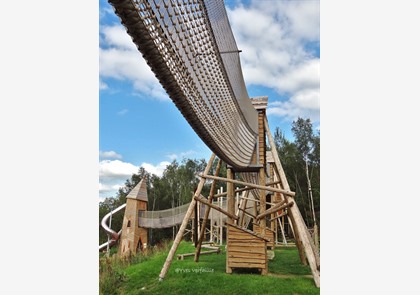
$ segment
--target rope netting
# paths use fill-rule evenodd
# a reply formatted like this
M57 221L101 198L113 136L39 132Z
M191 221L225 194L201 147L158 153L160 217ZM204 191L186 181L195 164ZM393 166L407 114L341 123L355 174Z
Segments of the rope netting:
M207 0L109 0L133 41L172 100L197 134L212 151L225 162L237 169L245 169L251 165L251 160L256 147L258 128L257 113L252 105L246 89L240 65L239 52L230 27L223 1Z
M154 211L140 211L139 220L139 226L147 228L166 228L174 226L178 224L182 223L183 220L190 204L188 202L187 204L177 207L164 210ZM210 210L209 218L210 220L225 221L226 219L225 215L213 209ZM222 199L220 203L214 201L214 204L227 211L227 201ZM203 217L205 211L206 205L198 202L200 211L199 216Z
M139 226L147 228L166 228L181 224L184 218L190 204L188 203L177 207L163 210L153 211L140 211L139 218ZM215 222L213 221L224 223L227 218L224 214L216 210L211 208L209 214L208 218L211 222ZM218 200L213 201L213 204L226 211L227 211L227 203L226 198L221 198ZM207 205L198 202L199 210L199 217L203 219ZM245 215L245 221L246 227L250 220L249 216ZM249 208L244 209L249 213L254 214L253 210L250 206ZM240 203L236 203L236 207L238 207ZM193 218L193 215L190 217Z

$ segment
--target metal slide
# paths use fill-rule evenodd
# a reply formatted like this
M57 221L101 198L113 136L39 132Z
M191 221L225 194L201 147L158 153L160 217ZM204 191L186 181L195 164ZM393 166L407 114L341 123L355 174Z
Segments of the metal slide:
M108 225L108 221L111 217L114 214L118 212L126 207L126 204L124 204L113 210L104 216L101 222L101 225L111 239L108 241L104 243L99 246L99 251L100 251L109 245L110 247L114 245L116 243L120 236L122 230L121 229L118 233L111 229Z

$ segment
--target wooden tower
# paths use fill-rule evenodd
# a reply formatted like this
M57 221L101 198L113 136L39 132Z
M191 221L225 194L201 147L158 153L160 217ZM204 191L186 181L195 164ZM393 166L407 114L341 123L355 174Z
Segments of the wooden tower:
M147 192L146 180L142 179L130 192L127 196L125 213L124 216L118 254L122 256L141 251L147 247L148 240L147 239L148 233L147 229L139 226L139 219L142 215L142 212L147 210L147 205L148 201Z

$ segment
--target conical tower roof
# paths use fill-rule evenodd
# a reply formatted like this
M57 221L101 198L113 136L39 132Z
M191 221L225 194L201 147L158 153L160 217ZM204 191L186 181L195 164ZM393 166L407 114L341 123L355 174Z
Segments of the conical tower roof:
M143 201L148 202L146 180L143 178L129 193L127 196L127 198L140 200Z

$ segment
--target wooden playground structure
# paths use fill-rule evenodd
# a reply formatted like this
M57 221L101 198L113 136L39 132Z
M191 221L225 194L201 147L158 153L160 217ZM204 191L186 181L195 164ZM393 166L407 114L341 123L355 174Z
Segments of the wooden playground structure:
M296 243L302 263L310 266L315 284L319 287L320 283L320 268L319 253L315 244L293 199L295 193L291 192L277 152L265 113L267 102L267 97L259 97L253 101L259 115L259 157L258 161L261 165L252 172L237 172L231 167L227 167L227 178L218 177L222 161L219 159L214 175L208 175L215 159L214 153L211 157L204 172L200 175L201 180L195 193L159 276L160 281L164 279L170 266L177 248L182 238L188 222L192 215L197 202L207 205L206 211L202 221L200 235L196 246L195 261L199 261L206 225L211 208L227 216L226 258L226 272L231 273L234 268L258 268L264 276L267 272L267 248L274 248L274 231L279 225L278 218L286 215L290 221ZM214 205L216 181L227 183L227 211ZM242 190L248 192L241 197L241 201L237 209L235 206L235 184L244 186ZM208 198L201 197L201 192L206 180L213 180ZM243 222L247 217L251 217L253 221L253 232L242 226ZM274 195L273 201L267 204L266 197L269 192ZM244 209L251 203L254 210L253 215ZM242 181L235 179L237 174L248 181ZM266 139L272 148L267 150ZM251 196L255 198L249 198L244 195ZM267 222L271 222L268 228Z
M159 281L163 281L173 260L178 246L185 234L187 226L194 215L195 247L194 260L199 261L208 222L210 222L210 239L223 240L223 227L226 227L226 272L231 273L238 268L257 268L263 276L270 271L267 267L268 251L274 248L277 228L281 229L284 239L284 229L279 219L287 216L302 263L309 266L316 286L320 287L320 266L319 251L310 234L294 199L295 193L290 190L266 117L268 96L249 98L243 79L239 54L223 1L219 0L148 1L108 0L140 52L171 99L196 133L213 153L200 177L200 181L190 203L170 210L164 210L157 213L145 210L147 205L139 196L140 189L128 199L123 228L118 234L106 226L107 215L101 223L112 239L106 245L114 244L121 236L120 253L141 249L148 241L142 228L163 228L180 224L179 230L159 275ZM202 196L202 190L206 182L212 181L209 196ZM216 193L216 182L227 184L226 192ZM219 177L222 164L227 166L227 177ZM205 205L205 212L199 218L197 204ZM218 161L213 175L209 174L217 155ZM216 211L220 214L218 218L209 213ZM226 202L220 202L220 198L226 198ZM122 206L113 211L121 210L126 206Z
M226 241L226 273L232 273L234 269L241 268L258 269L263 276L269 272L267 250L274 249L277 239L277 229L280 229L284 240L285 231L281 219L286 217L289 221L302 264L310 266L315 283L319 287L320 273L319 252L293 199L295 194L290 189L278 155L275 148L275 144L265 116L265 107L267 103L267 97L258 97L253 102L258 108L261 140L259 140L260 156L257 160L263 165L256 165L255 171L237 172L231 167L227 166L227 178L219 177L219 173L223 164L219 158L214 174L210 176L209 172L216 158L215 154L212 155L205 170L200 176L200 182L193 196L190 204L183 205L179 212L170 209L161 211L147 211L147 192L145 180L141 180L127 196L122 229L114 240L120 239L118 254L123 255L130 253L136 253L147 247L147 228L165 228L181 224L171 249L159 276L160 282L164 279L169 269L179 243L185 236L189 222L191 222L191 231L196 248L195 253L186 253L177 255L182 261L185 257L194 256L194 260L198 263L200 255L220 253L220 247L205 245L216 242L220 245ZM212 181L209 196L205 198L201 193L203 187L207 180ZM218 183L226 183L227 191L220 190L216 192L216 184ZM159 215L156 219L148 218L149 214ZM209 234L209 242L204 242L206 234ZM160 214L166 210L171 215ZM266 202L269 195L271 202ZM200 251L206 247L208 251ZM224 227L226 234L223 238ZM266 146L268 141L270 149Z

